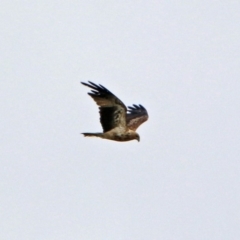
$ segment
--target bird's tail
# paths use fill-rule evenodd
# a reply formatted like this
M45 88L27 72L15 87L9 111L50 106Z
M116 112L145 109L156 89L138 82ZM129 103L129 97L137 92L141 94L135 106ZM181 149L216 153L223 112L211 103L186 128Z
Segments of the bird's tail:
M86 137L102 137L102 133L81 133Z

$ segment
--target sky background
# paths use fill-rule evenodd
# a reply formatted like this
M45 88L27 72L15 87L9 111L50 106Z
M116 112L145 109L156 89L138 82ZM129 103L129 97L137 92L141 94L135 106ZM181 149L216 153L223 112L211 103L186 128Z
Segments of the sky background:
M0 41L0 80L0 164L0 239L7 240L109 240L204 240L240 240L240 52L240 1L183 0L115 1L78 0L62 1L47 0L37 1L3 1L1 2L0 17L1 36ZM148 109L149 120L138 129L142 142L133 141L122 143L94 138L84 138L80 132L101 132L97 106L87 94L88 89L79 83L88 80L102 84L120 98L126 105L141 104Z

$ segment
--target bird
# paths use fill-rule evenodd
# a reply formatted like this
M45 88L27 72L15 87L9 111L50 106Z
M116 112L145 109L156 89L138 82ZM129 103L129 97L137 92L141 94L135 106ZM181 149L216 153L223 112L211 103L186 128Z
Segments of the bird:
M93 99L99 107L100 118L100 122L104 131L100 133L81 133L86 137L97 137L101 138L120 142L124 142L134 140L140 141L140 135L136 132L137 128L149 118L147 110L140 104L138 105L134 104L127 108L123 102L111 92L106 88L100 84L98 85L90 81L87 82L89 83L81 82L84 86L91 88L91 92L88 93Z

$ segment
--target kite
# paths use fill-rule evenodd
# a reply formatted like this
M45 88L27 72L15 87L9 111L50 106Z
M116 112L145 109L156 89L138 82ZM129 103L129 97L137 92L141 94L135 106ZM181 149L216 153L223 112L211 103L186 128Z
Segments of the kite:
M140 136L136 131L139 126L144 122L148 120L148 114L146 109L141 105L137 105L133 104L133 106L127 108L122 101L111 92L102 85L98 85L92 82L88 81L88 83L80 82L84 85L92 89L88 94L90 95L99 107L100 118L100 122L103 129L103 133L81 133L86 137L99 137L105 139L123 142L137 139L136 140L140 141Z

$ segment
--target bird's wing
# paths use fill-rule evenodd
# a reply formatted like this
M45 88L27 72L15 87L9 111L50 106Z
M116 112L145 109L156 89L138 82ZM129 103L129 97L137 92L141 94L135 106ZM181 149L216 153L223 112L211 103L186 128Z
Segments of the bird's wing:
M92 97L99 107L100 111L100 121L104 132L110 131L112 129L118 127L122 128L126 128L126 115L127 109L123 102L107 89L104 86L95 84L95 83L89 81L89 83L80 82L84 85L92 89L88 94Z
M127 121L127 127L132 130L134 131L144 122L148 120L148 114L146 109L141 105L135 105L134 103L133 107L128 107L128 112L126 117Z

